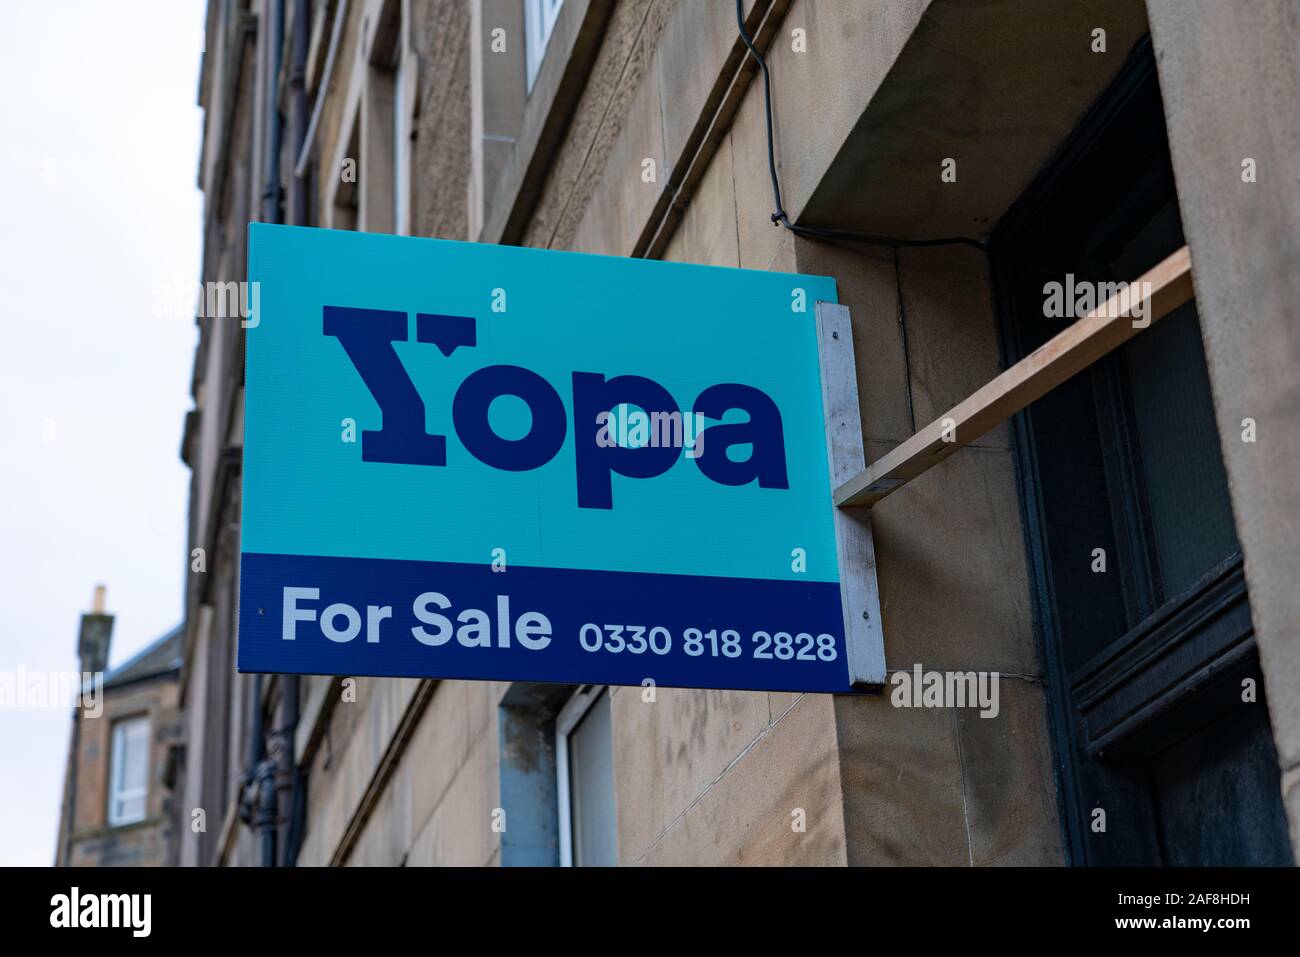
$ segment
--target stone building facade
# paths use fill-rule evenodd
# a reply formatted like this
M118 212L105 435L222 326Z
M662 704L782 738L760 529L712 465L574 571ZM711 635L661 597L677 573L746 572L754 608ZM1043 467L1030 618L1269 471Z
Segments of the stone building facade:
M199 177L206 196L203 281L245 280L247 222L261 220L833 276L852 317L866 461L876 460L1065 327L1042 311L1044 284L1069 277L1130 280L1185 243L1192 259L1196 301L871 508L888 669L999 673L997 717L958 707L899 707L893 697L709 691L568 688L410 679L275 678L235 674L242 413L242 327L230 319L203 317L182 454L193 470L182 688L186 748L175 778L180 864L885 864L1290 863L1300 840L1300 485L1300 338L1292 304L1300 297L1300 185L1297 180L1300 13L1291 0L1102 0L1047 5L1029 0L743 0L740 14L770 70L773 159L790 228L775 223L765 86L725 0L212 0L200 89L206 122ZM202 808L209 828L178 827Z
M82 675L93 675L73 719L55 861L56 866L158 866L174 863L176 811L168 779L182 748L178 699L182 629L174 629L110 672L106 667L114 617L100 609L83 616L79 655Z

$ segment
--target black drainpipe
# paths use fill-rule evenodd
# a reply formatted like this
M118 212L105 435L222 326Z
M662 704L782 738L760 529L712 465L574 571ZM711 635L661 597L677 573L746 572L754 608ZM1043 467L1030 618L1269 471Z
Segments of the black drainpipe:
M279 700L280 726L273 731L274 746L268 753L262 707L263 675L254 675L250 709L250 743L240 818L259 834L262 867L291 866L295 863L301 839L305 807L303 780L295 756L295 737L300 711L300 677L291 675L282 676ZM270 17L268 42L269 62L265 81L266 153L261 222L281 223L281 178L282 120L277 106L285 16L285 0L274 0ZM305 70L310 38L309 0L293 0L292 56L288 80L289 138L293 158L297 156L306 137L307 121ZM306 225L308 196L306 179L293 177L288 199L289 222Z
M290 171L291 182L289 188L288 221L294 225L308 225L308 178L293 175L292 167L297 161L306 140L309 121L309 107L305 85L305 74L310 38L310 3L306 0L293 0L294 8L291 67L288 79L289 105Z
M279 732L280 746L277 753L276 784L279 820L279 866L294 866L301 832L300 820L303 812L303 776L296 763L295 741L300 703L300 677L295 675L282 675L281 710L283 725Z
M281 189L279 165L281 149L282 123L277 107L277 95L284 26L284 0L273 0L268 31L269 70L265 82L265 115L266 123L264 159L264 186L262 194L261 221L269 223L281 223L280 205Z
M305 822L305 790L304 773L298 768L295 742L300 713L301 678L295 674L281 677L284 687L282 698L283 738L280 753L280 783L289 792L280 818L287 822L282 843L281 866L295 866ZM308 122L308 106L305 85L305 74L310 37L310 3L306 0L293 0L293 20L292 49L288 82L289 135L291 163L297 160L306 137ZM308 181L291 174L288 205L289 222L294 225L308 225Z
M275 757L267 757L260 719L257 728L257 747L261 757L254 766L255 794L257 809L254 824L258 834L261 853L261 867L276 867L276 848L278 813L276 797ZM259 674L255 681L255 690L258 701L257 710L261 713L260 700L263 681Z
M274 761L267 758L265 742L262 701L264 682L264 675L253 674L250 700L250 731L248 744L247 767L244 777L240 805L240 819L257 833L260 840L261 866L275 866L276 821Z
M262 702L264 678L259 674L254 676L251 700L249 765L245 775L245 805L242 816L245 822L253 827L259 837L261 867L276 867L277 831L279 816L276 788L277 754L267 754ZM280 165L282 123L278 108L277 98L284 28L284 0L273 0L267 26L268 69L264 77L265 145L261 220L268 223L281 222L281 204Z

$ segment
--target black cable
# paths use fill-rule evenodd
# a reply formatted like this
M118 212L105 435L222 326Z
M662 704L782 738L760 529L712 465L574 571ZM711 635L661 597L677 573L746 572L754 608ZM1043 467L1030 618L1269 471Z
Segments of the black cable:
M743 14L743 0L736 0L736 16L741 37L760 67L763 75L766 117L768 162L775 209L770 218L775 223L781 223L790 228L788 217L783 207L774 153L773 114L771 102L771 93L770 72L765 60L759 52L745 26Z
M736 0L736 18L741 38L759 65L763 76L766 122L768 162L775 210L770 217L772 221L797 235L831 240L894 247L921 247L959 244L970 246L986 253L988 249L984 242L970 237L950 237L923 239L913 239L834 228L802 226L791 223L783 206L775 157L770 72L765 60L756 47L744 23L743 0Z

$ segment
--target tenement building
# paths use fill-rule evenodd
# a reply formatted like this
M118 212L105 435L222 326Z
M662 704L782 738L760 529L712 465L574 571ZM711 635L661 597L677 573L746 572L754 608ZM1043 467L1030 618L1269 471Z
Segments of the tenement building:
M870 522L889 682L875 695L836 695L236 673L245 322L205 309L181 451L193 474L180 698L184 738L171 773L178 862L197 865L842 864L1292 864L1300 839L1300 413L1300 192L1299 19L1289 0L1089 0L210 0L199 96L206 120L199 175L205 198L202 280L212 285L247 281L247 229L253 220L829 276L850 313L863 455L872 464L978 410L993 428L895 489L887 479L859 518ZM1180 306L1117 346L1092 349L1087 318L1121 287L1145 277L1161 295L1187 281ZM1075 335L1067 363L1058 334Z
M82 616L77 655L84 683L74 708L55 858L56 866L153 866L173 863L176 846L175 821L178 815L170 788L171 774L183 752L178 699L183 630L176 627L112 670L106 669L115 617L104 610L104 586L97 586L92 610Z

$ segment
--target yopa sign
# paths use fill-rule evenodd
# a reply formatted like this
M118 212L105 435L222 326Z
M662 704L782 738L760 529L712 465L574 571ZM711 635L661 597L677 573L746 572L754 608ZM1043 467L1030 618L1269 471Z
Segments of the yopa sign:
M849 691L813 304L836 298L830 279L456 242L256 224L250 227L250 280L259 291L259 314L247 325L242 538L238 662L241 671L815 691Z

